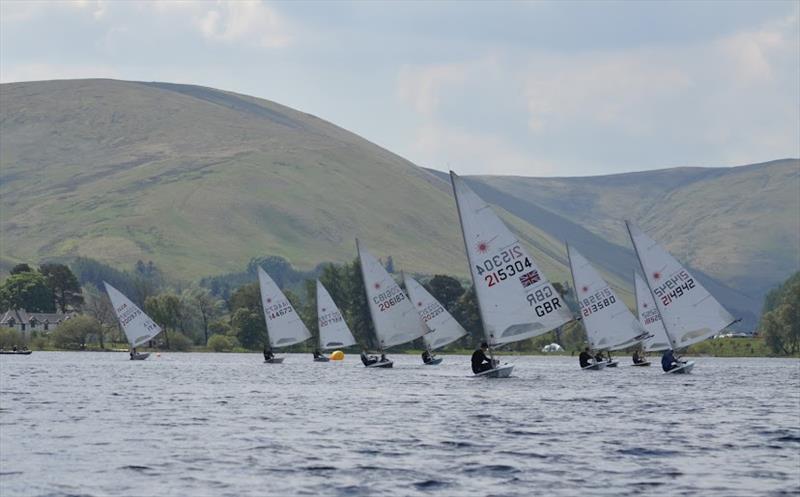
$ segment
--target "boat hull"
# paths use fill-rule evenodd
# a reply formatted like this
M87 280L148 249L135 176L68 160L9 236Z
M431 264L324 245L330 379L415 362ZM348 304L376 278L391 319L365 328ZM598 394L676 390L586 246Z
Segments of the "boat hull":
M630 366L639 367L648 367L652 364L648 361L644 361L646 362L636 363L634 363Z
M505 378L509 377L513 369L514 365L510 364L504 364L500 366L493 369L478 373L474 375L475 377L496 378Z
M393 361L389 360L385 360L387 361L381 361L367 365L366 367L369 368L392 368L393 366Z
M316 362L330 362L330 359L326 357L318 357L313 359L315 363Z
M610 368L614 368L618 367L619 364L618 361L610 361L606 362L606 367Z
M29 350L25 351L0 351L0 354L9 355L29 355L33 352Z
M689 374L692 370L695 364L695 361L688 361L682 366L673 369L664 373L665 374Z
M598 371L603 369L607 366L605 362L600 362L602 363L598 363L592 364L582 368L582 370L587 371Z
M132 355L129 360L146 360L150 355L150 353L139 353Z
M440 364L443 360L443 358L439 357L440 358L435 358L429 361L424 363L426 365L433 366L431 365L436 365Z
M279 364L283 363L284 359L283 357L279 358L274 358L263 361L268 364Z

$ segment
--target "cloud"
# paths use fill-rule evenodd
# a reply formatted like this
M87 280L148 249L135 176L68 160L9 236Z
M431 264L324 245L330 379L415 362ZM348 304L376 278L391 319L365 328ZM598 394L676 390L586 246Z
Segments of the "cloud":
M291 40L285 29L285 23L276 12L264 3L259 1L236 0L218 2L213 8L208 9L195 19L195 25L206 39L230 43L243 42L265 48L279 48L288 46ZM209 5L203 2L203 6Z

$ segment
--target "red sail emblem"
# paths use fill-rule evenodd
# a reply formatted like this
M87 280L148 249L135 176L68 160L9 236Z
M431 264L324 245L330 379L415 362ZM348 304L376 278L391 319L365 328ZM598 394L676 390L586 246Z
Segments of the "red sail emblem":
M482 254L488 252L489 248L489 247L488 243L484 241L480 241L477 245L477 251Z

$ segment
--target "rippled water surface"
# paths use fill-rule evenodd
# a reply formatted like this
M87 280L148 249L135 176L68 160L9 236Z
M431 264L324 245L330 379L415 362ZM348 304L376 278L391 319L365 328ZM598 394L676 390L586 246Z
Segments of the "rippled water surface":
M0 495L186 496L327 495L577 495L671 495L734 496L800 494L800 360L701 358L691 376L663 376L659 368L622 367L598 372L579 371L576 357L513 357L514 377L507 379L473 379L468 375L468 356L446 356L442 366L422 366L416 356L394 355L394 370L366 370L354 355L342 363L313 363L310 355L287 355L283 365L266 365L257 354L167 354L144 361L128 361L125 353L34 352L31 356L0 356Z

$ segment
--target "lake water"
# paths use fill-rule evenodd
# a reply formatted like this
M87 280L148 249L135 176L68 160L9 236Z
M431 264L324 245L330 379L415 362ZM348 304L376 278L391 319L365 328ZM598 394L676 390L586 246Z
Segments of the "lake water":
M800 360L700 358L691 376L662 375L660 368L632 368L624 357L620 368L594 372L579 371L576 357L513 357L514 377L507 379L470 379L468 356L446 356L442 366L422 366L417 356L389 355L396 361L394 370L367 370L351 355L342 363L312 363L310 354L290 354L283 365L268 365L256 354L166 354L143 361L129 361L124 353L35 352L30 356L0 356L0 496L85 496L440 495L641 495L743 496L800 494Z

